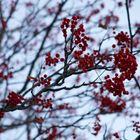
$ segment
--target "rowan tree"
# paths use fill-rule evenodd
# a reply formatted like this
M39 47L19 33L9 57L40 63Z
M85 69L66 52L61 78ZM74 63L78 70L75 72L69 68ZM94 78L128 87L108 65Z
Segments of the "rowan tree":
M73 140L91 140L95 139L102 140L126 140L134 139L140 132L139 110L140 90L139 60L140 48L140 22L138 18L133 15L139 12L137 8L138 0L84 0L36 0L32 1L26 0L1 0L0 3L0 136L1 140L11 139L12 140Z

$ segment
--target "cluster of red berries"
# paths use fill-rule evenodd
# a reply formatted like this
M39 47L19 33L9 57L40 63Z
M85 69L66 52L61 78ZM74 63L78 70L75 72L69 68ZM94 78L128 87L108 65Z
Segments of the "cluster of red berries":
M4 116L4 112L0 111L0 118L1 120Z
M114 78L110 79L109 75L105 76L105 78L106 82L105 82L104 86L109 92L113 93L114 96L122 96L122 94L127 95L128 95L128 91L125 90L124 83L123 84L124 79L123 78L118 76L118 74L116 74Z
M105 88L115 96L117 95L120 96L123 94L128 94L128 93L125 89L123 81L124 82L127 78L127 80L131 80L133 78L138 66L136 59L136 57L132 54L130 53L129 49L130 43L130 39L128 34L127 33L126 31L125 33L122 31L116 35L115 38L117 40L117 44L120 45L121 45L121 47L118 53L114 54L114 62L115 68L118 68L120 72L120 75L116 74L114 78L110 79L109 76L106 76L105 79L106 80L105 84ZM117 46L114 44L113 43L112 48L114 48Z
M21 104L24 99L21 95L19 95L13 91L11 91L8 96L8 99L6 101L7 105L11 107L15 107L19 104Z
M106 97L102 97L101 100L101 106L100 110L101 112L105 112L105 110L106 108L108 112L120 112L124 109L126 105L124 100L120 99L119 99L116 101L111 100L109 97L105 96Z
M77 135L74 131L72 134L72 138L75 139L77 138Z
M60 55L57 53L53 59L50 53L47 53L45 60L45 64L51 66L52 63L52 65L56 65L56 63L60 62L58 61L64 62L64 58L60 58Z
M37 97L33 99L30 103L32 105L37 105L37 108L35 109L36 111L36 113L41 113L43 111L44 107L43 106L44 100L40 98L42 97L38 96Z
M47 75L45 73L39 80L39 84L44 85L46 87L48 87L49 86L51 82L51 78L47 78Z
M93 55L85 54L84 57L79 59L79 61L78 68L83 70L85 72L89 69L93 67L94 65L94 59Z
M42 105L44 109L45 106L45 108L49 108L50 107L51 109L52 105L52 99L50 98L46 100L44 99L42 95L39 95L31 101L31 104L40 105Z
M0 79L5 80L9 79L7 78L12 78L13 77L13 73L11 72L9 72L6 76L1 70L0 75Z
M30 101L31 106L32 105L36 105L39 107L36 108L36 112L38 112L38 113L43 111L44 108L48 109L46 108L52 108L52 99L50 98L45 100L42 95L39 95L36 97L32 99L34 100Z
M46 108L52 108L52 99L50 98L45 101L43 106Z
M49 86L51 82L51 78L48 78L46 74L45 73L42 77L38 78L32 77L33 76L28 76L28 80L33 80L33 81L38 83L38 86L43 85L46 87L48 87Z
M140 134L140 122L132 121L133 123L133 131L135 131L135 132Z
M58 106L58 110L68 109L69 108L68 105L70 104L66 103L63 103L65 104L62 104Z
M121 140L119 135L118 132L116 132L112 135L118 140Z
M66 39L67 35L67 28L69 28L70 24L70 19L66 18L64 18L61 25L61 29L63 33L63 35Z
M82 24L78 25L79 22L77 21L82 17L78 16L73 16L71 20L66 18L64 18L64 20L62 22L61 27L63 34L63 35L66 39L67 35L67 30L69 27L71 32L72 32L74 43L75 45L79 46L80 49L81 47L82 51L85 51L87 47L88 46L87 41L91 39L83 33L85 32L84 25Z
M92 134L96 136L98 135L99 131L100 131L102 126L100 124L100 120L97 116L97 119L94 123L94 125L92 129L93 129L93 130Z
M90 37L86 36L84 32L85 32L84 26L83 24L79 24L79 19L82 17L78 16L73 16L72 19L63 18L65 19L62 22L61 27L63 34L66 39L67 35L67 29L70 28L71 33L72 31L73 41L74 45L78 47L78 49L73 51L73 55L74 57L78 62L78 68L83 70L85 72L90 68L94 66L94 59L93 55L89 55L88 53L83 56L82 56L85 50L87 49L88 45L87 41L91 40L90 39Z
M83 52L81 50L77 51L79 50L73 52L75 53L73 55L76 60L80 59Z
M50 53L47 53L45 60L46 64L47 65L51 66L52 63L54 65L59 62L59 61L57 57L53 58L52 58Z
M88 46L87 40L88 42L90 39L91 38L87 36L83 33L85 32L84 25L82 24L80 24L77 30L76 28L74 34L73 32L74 37L74 41L75 45L79 47L82 51L85 51Z
M53 126L52 131L49 135L47 139L52 140L54 140L55 139L57 135L57 131L58 131L56 127L54 127Z
M117 44L120 45L126 46L126 44L128 48L130 43L130 38L127 32L123 33L125 32L122 31L116 35L115 38L117 40Z
M78 16L73 16L71 20L67 18L64 18L61 25L61 29L63 33L63 35L65 38L66 40L67 34L67 29L70 28L70 31L73 33L75 30L78 23L78 20L82 17Z
M42 100L42 95L38 95L37 97L33 98L30 102L30 104L35 105L42 105L44 102L43 98Z
M131 80L134 76L135 73L137 69L137 65L138 67L135 56L130 53L128 48L121 48L121 49L118 54L114 54L114 63L117 68L119 68L120 72L121 72L121 76L124 80L126 79Z
M95 52L94 56L97 60L101 61L102 64L106 64L108 62L112 61L112 56L108 55L105 51L104 53L98 53L96 54Z

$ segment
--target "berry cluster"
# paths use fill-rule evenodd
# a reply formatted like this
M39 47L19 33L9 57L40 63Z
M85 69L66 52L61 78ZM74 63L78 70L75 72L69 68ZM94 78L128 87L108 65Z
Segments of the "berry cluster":
M106 82L105 82L104 86L109 92L113 93L114 96L122 96L122 94L127 95L128 93L125 89L123 81L124 79L122 77L118 77L118 74L116 74L114 78L110 79L109 75L105 76L105 78Z
M33 98L30 102L30 104L35 105L42 105L44 102L43 98L42 100L42 95L38 95L37 97Z
M56 127L54 127L53 126L52 131L49 135L47 139L52 140L54 140L56 138L57 132L58 131Z
M125 89L123 81L124 82L127 78L127 80L131 80L133 78L138 66L136 59L136 57L132 54L130 53L129 49L130 39L126 31L126 33L125 33L121 31L121 32L116 35L115 37L116 41L117 39L118 45L121 45L119 52L113 55L114 59L114 62L115 68L118 68L120 72L120 75L116 74L114 78L110 79L109 76L106 76L105 79L106 81L104 87L115 96L117 95L120 96L123 94L128 94L128 93ZM114 44L113 43L112 48L116 48L116 45Z
M106 64L108 62L112 61L112 56L108 55L105 51L104 53L98 53L96 56L94 53L94 57L96 57L96 59L101 61L102 64Z
M135 73L137 69L137 65L138 67L135 56L130 53L128 48L124 49L122 48L119 52L118 54L114 54L114 63L117 68L119 68L120 72L122 73L121 76L122 78L130 80L133 78Z
M12 78L13 76L12 72L10 72L6 75L2 72L0 72L0 79L5 80L9 79L7 78Z
M90 68L92 68L94 65L94 57L92 55L86 54L85 53L84 57L79 59L79 61L78 68L81 69L85 72Z
M78 24L78 20L82 17L78 16L73 16L71 20L67 18L64 18L61 25L61 29L63 33L63 35L65 38L66 40L67 34L67 29L70 28L70 30L72 33L75 32L77 24Z
M52 66L51 65L51 64L53 65L57 65L55 64L59 62L59 61L57 57L53 58L52 58L50 53L47 53L45 60L46 65Z
M10 78L13 78L13 73L9 71L9 69L8 65L4 63L5 64L1 64L0 67L0 79L2 80L6 80Z
M63 103L65 104L62 104L58 106L58 110L69 109L68 105L70 104L67 103Z
M45 101L43 106L46 108L52 108L52 99L50 98Z
M74 54L73 55L76 60L80 59L81 56L83 52L81 51L74 51Z
M91 133L96 136L97 136L102 126L100 124L100 120L97 116L97 119L94 124L93 129L94 132Z
M89 55L89 53L88 53L84 55L84 51L86 51L86 50L88 46L88 45L87 41L91 40L91 38L87 36L86 36L84 32L85 32L84 26L83 24L79 24L79 22L80 16L73 16L72 19L63 18L65 19L62 22L61 27L63 34L66 39L67 35L67 30L69 27L73 37L73 41L74 47L78 47L78 49L73 51L73 55L74 57L78 62L78 68L83 70L85 72L90 68L94 66L94 59L93 55ZM85 56L82 56L83 55Z
M108 112L120 112L124 109L126 105L124 100L120 99L119 99L116 101L111 100L109 97L105 96L106 97L102 97L101 100L101 106L100 110L101 112L105 112L105 108L106 108Z
M85 51L88 46L87 40L88 42L90 39L91 38L87 36L83 33L85 32L84 25L82 24L80 24L77 30L76 28L74 34L73 32L74 37L74 41L75 45L79 47L82 51Z
M52 107L52 99L50 98L46 100L45 100L41 94L39 95L35 98L32 100L30 104L38 105L42 105L43 107L44 109L44 107L47 108Z
M61 29L63 33L63 35L66 39L67 35L67 28L69 28L70 24L70 19L66 18L64 18L61 25Z
M125 32L122 31L116 35L115 38L117 40L117 44L120 45L126 46L127 44L127 48L129 46L130 42L130 38L127 32L123 33Z
M13 91L9 93L8 98L6 101L7 105L11 107L15 107L19 104L21 104L24 99L21 95L19 95Z
M49 86L51 82L51 78L48 78L46 74L45 73L42 77L38 78L32 77L33 76L28 76L28 80L33 80L33 81L38 83L38 86L43 85L46 87L48 87Z
M75 139L77 138L77 135L74 131L72 134L72 138Z
M45 60L45 64L51 66L52 63L52 65L56 65L56 63L60 62L58 61L64 62L64 58L60 58L60 55L58 54L57 53L53 59L50 53L47 53Z
M140 122L133 121L133 131L135 131L135 132L140 134Z
M70 24L71 28L71 32L74 32L78 23L78 20L81 19L81 16L73 16L71 20L71 26Z
M39 84L44 85L46 87L48 87L49 86L51 82L51 78L47 78L47 75L45 73L39 80Z
M31 100L30 103L30 105L37 105L36 112L40 113L41 112L42 112L44 108L48 109L46 108L52 108L52 99L50 98L45 100L43 96L41 94Z
M67 30L69 27L71 32L72 32L74 43L75 45L82 49L82 51L85 51L87 47L88 46L87 41L90 40L90 37L86 36L84 32L85 32L84 25L82 24L78 25L79 21L78 20L82 17L78 16L73 16L71 20L66 18L64 18L64 20L62 22L61 27L63 34L63 35L66 39L67 35Z
M116 139L121 140L119 135L118 132L115 132L113 135Z

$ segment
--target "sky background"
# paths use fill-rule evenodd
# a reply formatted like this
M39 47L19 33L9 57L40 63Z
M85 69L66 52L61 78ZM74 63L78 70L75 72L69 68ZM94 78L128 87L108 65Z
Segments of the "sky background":
M116 116L112 115L108 115L101 117L102 123L107 125L109 127L112 121L114 122L115 121L114 125L115 127L115 131L118 130L118 131L122 129L126 126L130 126L131 124L127 117L125 118L119 117L119 115L116 119ZM16 140L16 139L12 139L15 135L19 136L17 138L17 140L19 139L19 137L22 137L22 140L26 140L26 136L23 135L24 129L21 129L17 128L18 134L17 133L15 128L12 133L12 131L7 131L9 132L0 135L0 140ZM130 9L130 13L131 19L134 23L136 21L140 23L140 0L135 0L135 2L133 4L133 8ZM129 30L126 27L128 23L127 22L126 12L125 8L123 8L119 10L118 9L117 14L120 15L120 24L125 25L126 25L124 30ZM134 138L138 135L134 132L133 132L131 128L128 128L125 134L127 139L128 140L134 140ZM71 0L70 2L70 6L72 3L73 7L78 5L84 5L84 0ZM22 19L22 15L26 14L24 9L21 9L21 12L20 12L15 16L19 17L19 21L21 17ZM87 140L92 140L96 139L97 140L101 140L102 136L102 135L97 136L99 137L93 138L93 135L91 139L91 135L90 135L86 137L89 139ZM109 7L112 7L111 0L106 0L106 3L104 3L109 5ZM21 112L19 111L15 111L15 114L19 114ZM91 126L93 122L93 121L92 121L89 120L89 127L91 122ZM59 2L59 0L54 0L55 2ZM137 71L138 74L140 71ZM39 140L41 139L36 139ZM14 24L16 24L15 22ZM90 129L90 127L88 128ZM102 132L101 134L103 134ZM43 0L42 1L43 3Z

